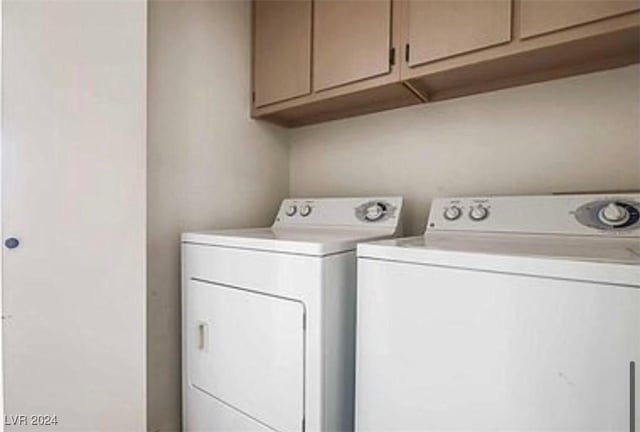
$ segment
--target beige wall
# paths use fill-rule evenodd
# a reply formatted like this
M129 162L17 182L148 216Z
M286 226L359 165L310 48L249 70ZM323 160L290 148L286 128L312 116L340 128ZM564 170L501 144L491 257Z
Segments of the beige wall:
M148 305L149 431L179 430L180 417L180 326L179 239L181 231L217 228L269 225L280 201L288 192L288 155L284 130L250 119L250 4L246 1L152 1L150 5L149 58L149 101L148 188L149 280Z
M405 229L410 235L423 232L430 200L437 196L500 194L542 194L554 192L640 188L640 65L619 69L415 107L295 129L290 134L290 191L292 196L398 194L406 197Z
M113 432L145 430L146 422L146 354L145 350L146 256L146 57L147 10L145 0L111 1L59 0L4 0L2 19L2 218L4 234L21 238L21 246L11 251L3 248L3 318L5 415L9 416L37 414L57 416L57 426L6 427L8 431L41 430Z

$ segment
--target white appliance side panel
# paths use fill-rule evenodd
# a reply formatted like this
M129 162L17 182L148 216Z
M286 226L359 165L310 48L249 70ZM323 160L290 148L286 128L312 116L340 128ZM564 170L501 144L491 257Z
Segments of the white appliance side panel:
M567 281L360 259L358 265L358 337L356 422L358 431L402 432L431 430L464 431L630 431L630 361L640 362L640 289L607 286L603 284ZM636 408L634 421L640 425L640 417Z
M185 406L184 415L184 428L185 432L213 432L217 431L232 432L273 432L273 430L228 407L204 393L194 388L189 388L185 393L184 398L189 401Z
M322 310L324 314L322 324L322 404L324 411L322 426L317 432L340 432L353 431L354 398L355 386L355 336L356 314L356 251L348 253L327 257L323 262Z
M301 302L204 282L189 280L186 293L187 319L185 334L187 340L189 385L210 394L242 412L277 430L288 431L301 430L304 413L304 365L305 361L304 307Z

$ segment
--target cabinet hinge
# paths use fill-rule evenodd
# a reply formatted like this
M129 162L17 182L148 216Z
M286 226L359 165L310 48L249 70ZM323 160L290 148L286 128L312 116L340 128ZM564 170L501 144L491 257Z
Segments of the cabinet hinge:
M389 58L389 62L391 66L395 65L395 57L396 51L394 47L392 47L391 49L390 47Z
M410 57L410 45L407 43L405 46L405 60L408 64Z
M252 96L251 94L252 102L255 102L255 91L252 91Z

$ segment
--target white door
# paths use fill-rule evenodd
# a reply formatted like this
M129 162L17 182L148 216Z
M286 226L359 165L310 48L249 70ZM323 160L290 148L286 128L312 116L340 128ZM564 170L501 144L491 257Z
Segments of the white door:
M7 431L30 430L87 431L142 431L146 429L146 342L145 338L146 262L146 2L142 0L92 2L60 0L30 1L2 0L2 186L2 316L5 422Z
M304 306L300 302L250 291L190 279L185 292L186 304L184 335L186 342L188 367L187 374L189 385L238 411L275 430L284 431L301 431L304 414Z
M357 406L357 422L359 431L552 431L564 432L631 431L633 362L640 361L640 289L636 288L414 265L359 260ZM635 423L640 420L635 409Z

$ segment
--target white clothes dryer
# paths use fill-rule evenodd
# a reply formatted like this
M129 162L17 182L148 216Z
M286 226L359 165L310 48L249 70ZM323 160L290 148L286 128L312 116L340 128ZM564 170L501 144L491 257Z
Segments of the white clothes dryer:
M433 203L425 236L361 244L358 248L358 308L356 429L361 432L458 431L531 431L541 432L634 431L639 418L635 396L637 363L640 359L640 194L610 194L436 199Z
M312 431L320 432L353 430L356 281L356 244L361 241L391 237L399 233L402 200L398 197L378 198L288 199L283 201L272 227L182 234L183 272L183 396L184 430L190 432Z

